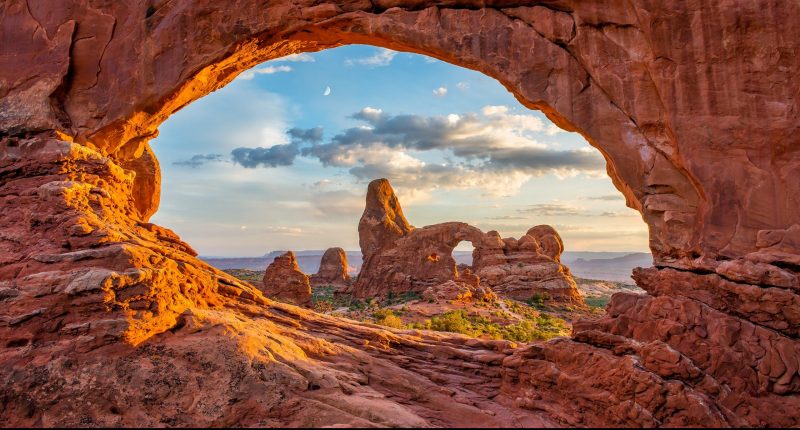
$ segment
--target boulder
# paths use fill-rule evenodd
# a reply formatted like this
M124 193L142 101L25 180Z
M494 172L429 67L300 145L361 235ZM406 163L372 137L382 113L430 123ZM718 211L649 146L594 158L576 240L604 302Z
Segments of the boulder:
M261 289L265 296L300 306L311 307L312 292L308 276L301 272L296 259L295 254L291 251L289 251L275 258L273 262L267 267L263 279L263 287Z
M341 248L328 248L323 255L317 273L309 277L310 282L313 287L322 287L330 285L340 288L350 285L351 278L348 272L348 261L345 251Z

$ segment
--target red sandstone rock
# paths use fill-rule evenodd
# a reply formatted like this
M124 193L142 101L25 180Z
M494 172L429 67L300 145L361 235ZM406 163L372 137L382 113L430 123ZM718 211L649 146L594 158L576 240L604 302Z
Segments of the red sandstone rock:
M263 286L262 291L265 296L300 306L311 307L311 301L312 293L308 276L301 272L296 260L295 254L291 251L289 251L275 258L273 262L266 268L263 279Z
M324 253L321 260L319 269L317 273L309 277L311 285L315 287L332 285L338 287L345 287L351 283L351 279L348 270L348 263L345 251L341 248L329 248Z
M0 424L10 426L333 426L500 426L613 425L799 426L798 337L792 333L793 310L775 305L795 303L800 262L800 185L798 181L800 58L800 5L794 1L703 0L694 2L598 1L513 2L433 1L269 2L242 0L228 6L201 0L142 2L27 2L12 0L0 5L0 312ZM606 157L608 175L648 225L656 269L639 273L639 285L651 295L617 294L601 320L575 325L575 337L522 347L441 334L382 330L322 316L264 298L260 291L206 265L174 233L145 222L157 205L158 166L145 147L168 115L227 83L243 70L271 58L350 43L364 43L426 54L482 72L501 81L524 106L540 109L561 127L579 132ZM490 238L497 250L505 244L499 237Z
M545 225L533 227L519 241L513 238L501 239L496 231L484 234L478 229L463 223L452 222L406 230L398 229L397 225L409 225L402 213L400 203L386 178L372 181L368 187L365 210L359 228L364 263L352 293L358 297L372 297L386 294L390 291L397 293L412 291L422 292L432 287L461 279L452 255L453 249L462 241L467 240L475 246L473 266L475 287L479 278L489 287L502 296L525 301L535 296L547 296L556 301L583 304L583 300L567 267L560 264L560 255L564 248L561 238L553 228Z
M493 302L497 300L497 297L491 289L459 280L450 280L441 284L429 287L422 293L422 299L436 302L440 301L457 302Z
M417 228L412 228L403 215L401 206L387 179L377 179L370 183L367 191L366 206L359 225L359 235L362 248L363 262L358 278L352 289L354 296L363 298L381 296L389 292L398 293L412 291L421 292L428 288L457 278L458 274L455 261L452 256L453 249L463 240L476 241L482 234L480 230L464 223L452 222Z
M532 228L519 239L509 238L500 240L497 232L491 231L475 248L473 255L473 268L481 281L501 296L526 301L536 296L556 301L583 305L583 300L568 267L560 263L560 256L563 250L563 244L559 235L551 226L541 225Z

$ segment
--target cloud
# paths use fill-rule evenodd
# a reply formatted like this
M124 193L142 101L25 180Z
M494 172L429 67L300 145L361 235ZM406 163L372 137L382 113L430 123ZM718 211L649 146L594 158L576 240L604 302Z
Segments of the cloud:
M321 189L329 186L334 182L331 180L326 178L321 180L317 181L310 185L310 188L315 189Z
M241 165L246 168L255 168L261 166L266 167L291 166L300 152L297 142L292 142L294 143L277 145L267 148L260 147L256 148L248 148L242 147L234 149L231 153L233 162Z
M365 206L365 201L362 192L353 192L346 190L332 190L328 191L315 193L312 197L312 205L316 211L315 216L322 219L327 219L334 217L351 218L355 222L362 213Z
M514 216L507 215L503 216L497 216L487 217L484 219L497 220L520 220L527 219L527 217L521 216Z
M551 136L561 133L565 131L554 124L549 124L546 129L545 132L546 135Z
M526 208L516 210L520 213L529 214L539 216L575 216L586 215L585 209L564 203L545 203L543 204L539 204L531 205Z
M427 182L426 188L445 187L467 188L474 185L499 195L512 195L531 177L551 173L564 177L603 170L604 160L598 153L590 148L574 150L557 150L538 142L533 134L544 130L544 123L537 116L511 113L507 106L485 106L480 113L453 114L445 116L391 115L378 108L366 107L350 116L365 124L344 130L325 143L303 148L303 155L317 157L324 166L350 167L350 173L360 179L389 176L394 182L405 181L407 185L420 186ZM410 151L434 151L444 151L455 160L444 164L427 164L411 155Z
M534 115L509 114L506 106L488 106L483 109L482 114L468 113L460 115L452 114L446 116L398 115L390 115L377 108L366 107L350 117L365 122L365 125L347 129L332 138L325 148L316 147L308 152L312 155L319 155L324 164L330 161L326 155L338 149L345 150L349 147L383 145L388 147L424 151L437 149L444 150L452 150L455 156L469 159L486 158L488 154L501 149L545 149L546 145L538 142L530 133L543 131L543 121ZM602 157L591 151L587 153L592 161L602 163Z
M617 218L618 217L638 217L642 216L635 210L631 210L623 212L617 211L607 211L600 213L600 216L605 217Z
M354 59L346 59L345 64L350 66L355 65L363 65L373 67L381 67L389 65L398 52L383 48L379 48L373 56Z
M313 128L307 129L294 128L290 129L287 133L293 141L299 141L311 143L318 143L322 141L323 135L323 128L319 126Z
M612 194L597 196L593 196L585 197L589 200L604 201L615 201L624 200L624 196L623 195L618 193L619 194Z
M463 81L456 83L456 88L462 91L467 91L465 90L469 89L469 83Z
M197 154L186 160L173 162L172 164L178 166L184 166L194 168L196 168L208 162L216 162L225 160L223 154Z
M307 53L299 53L295 54L292 54L272 60L270 61L275 62L315 62L314 57Z
M265 74L269 75L281 72L289 72L293 70L290 66L282 65L278 66L268 66L257 68L250 69L240 74L238 78L244 80L252 80L256 74Z
M302 235L305 231L301 228L294 227L276 226L269 226L265 228L265 231L272 234L289 235L291 236Z
M603 171L604 161L598 152L588 148L573 150L558 150L538 141L535 134L545 132L544 122L535 115L514 113L506 106L486 106L478 113L452 114L444 116L392 115L378 108L366 107L350 116L363 124L346 129L324 142L322 127L289 130L287 135L291 143L259 148L237 148L233 156L235 162L246 167L274 167L291 165L299 155L318 159L324 167L347 168L350 174L360 181L367 181L379 177L389 177L394 184L419 198L424 198L431 190L439 188L452 189L478 188L483 190L485 195L507 196L516 194L522 185L533 177L551 173L561 178ZM417 153L437 150L444 158L444 162L425 162Z
M444 97L447 93L448 91L446 87L440 87L432 91L433 95L437 97Z

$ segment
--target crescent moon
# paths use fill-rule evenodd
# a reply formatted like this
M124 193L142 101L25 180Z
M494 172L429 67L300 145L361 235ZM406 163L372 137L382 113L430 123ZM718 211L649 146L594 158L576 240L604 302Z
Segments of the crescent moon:
M325 96L327 96L331 94L331 88L328 86L327 86L323 94Z

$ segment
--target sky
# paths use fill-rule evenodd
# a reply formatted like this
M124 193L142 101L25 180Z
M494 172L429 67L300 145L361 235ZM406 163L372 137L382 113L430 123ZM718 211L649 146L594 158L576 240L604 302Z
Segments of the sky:
M274 250L312 250L337 246L358 251L357 223L363 211L367 183L383 176L391 181L410 223L418 227L448 221L465 221L485 231L496 230L504 237L521 237L532 225L551 224L561 234L567 251L647 251L647 228L637 211L625 207L624 198L606 174L604 158L578 134L561 131L540 112L525 108L498 82L482 74L424 56L368 46L354 45L308 54L299 54L267 62L241 73L233 82L178 111L161 126L159 136L151 142L162 168L161 206L151 221L172 229L204 256L259 256ZM457 249L471 249L465 242Z

